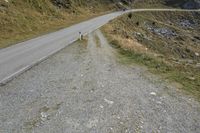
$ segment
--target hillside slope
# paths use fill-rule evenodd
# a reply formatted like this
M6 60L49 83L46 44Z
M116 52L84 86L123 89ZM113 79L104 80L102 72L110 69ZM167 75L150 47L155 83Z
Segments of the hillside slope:
M114 46L120 49L120 53L126 57L124 61L130 63L135 62L149 67L150 71L159 74L161 74L163 78L173 82L179 83L178 87L186 90L200 99L200 39L199 35L200 31L200 12L143 12L141 13L137 13L125 15L114 21L106 26L105 30L108 34L111 42Z
M183 8L186 9L196 9L200 8L200 0L135 0L135 2L134 7L137 8L152 8L167 7Z
M33 37L71 25L95 16L97 16L105 13L108 11L112 11L126 7L134 6L134 8L138 8L167 7L176 7L189 6L193 6L194 4L196 9L199 4L198 0L193 0L189 1L189 3L185 0L125 0L1 0L0 3L0 48L6 47L10 45Z
M165 4L168 5L170 5L174 7L179 7L187 9L196 9L200 8L200 0L165 0Z
M96 0L1 0L0 3L0 48L5 47L22 40L31 38L38 35L55 30L60 28L65 27L84 20L104 13L110 11L116 10L117 6L116 5L117 2L113 2L112 0L100 0L102 1Z

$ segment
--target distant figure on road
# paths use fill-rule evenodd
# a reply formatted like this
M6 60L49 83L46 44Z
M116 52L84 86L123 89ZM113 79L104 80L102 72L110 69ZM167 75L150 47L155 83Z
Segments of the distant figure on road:
M81 32L79 32L79 39L82 40L83 38L83 36Z

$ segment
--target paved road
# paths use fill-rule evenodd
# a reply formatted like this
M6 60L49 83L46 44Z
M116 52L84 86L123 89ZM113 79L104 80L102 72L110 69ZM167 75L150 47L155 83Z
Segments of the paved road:
M200 104L192 98L183 94L175 88L165 83L161 80L150 74L143 67L132 65L125 65L118 62L117 53L107 42L104 36L100 31L89 34L88 43L77 42L67 47L30 70L24 73L4 86L0 87L0 133L154 133L199 133L200 129Z
M53 54L65 47L77 39L78 39L79 35L78 32L80 31L85 34L90 32L109 22L109 20L116 18L118 16L128 12L145 11L191 11L191 10L169 9L134 9L136 10L132 10L124 12L117 12L98 17L81 23L59 31L42 36L39 37L28 41L17 44L7 48L3 49L0 50L0 84L4 84L12 78L30 68L34 65L40 62L48 57L48 56Z

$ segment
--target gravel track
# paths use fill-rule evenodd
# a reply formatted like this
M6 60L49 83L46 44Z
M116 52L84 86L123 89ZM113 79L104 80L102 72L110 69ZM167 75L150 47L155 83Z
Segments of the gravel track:
M0 132L3 133L131 133L140 132L145 133L149 132L176 133L198 133L200 130L200 104L192 98L183 94L173 87L163 82L154 76L148 73L145 69L135 65L127 66L119 63L116 58L116 51L109 46L105 38L101 32L98 30L89 34L87 46L81 42L77 42L67 47L61 51L30 70L24 73L6 85L0 88ZM97 45L96 36L98 36L101 43Z

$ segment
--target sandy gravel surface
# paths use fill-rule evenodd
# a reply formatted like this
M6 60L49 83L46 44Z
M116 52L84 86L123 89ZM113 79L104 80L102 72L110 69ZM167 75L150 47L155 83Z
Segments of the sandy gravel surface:
M135 133L139 132L146 133L198 133L200 130L200 104L190 97L186 96L176 89L164 83L158 78L148 73L145 69L138 66L128 66L118 63L116 56L116 51L110 47L102 33L99 30L89 35L88 44L77 42L67 47L60 52L31 69L4 86L0 87L0 133ZM100 41L95 41L97 35Z

